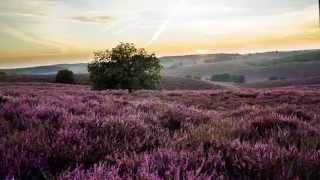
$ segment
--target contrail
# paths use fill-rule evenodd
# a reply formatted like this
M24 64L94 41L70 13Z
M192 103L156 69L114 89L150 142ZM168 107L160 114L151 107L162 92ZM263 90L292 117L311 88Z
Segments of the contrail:
M146 47L150 46L153 42L157 40L162 33L167 27L171 20L175 17L176 17L176 16L178 12L181 7L185 2L185 0L179 0L179 2L178 2L176 7L170 12L167 19L160 25L158 29L154 34L150 41L145 44L145 48Z

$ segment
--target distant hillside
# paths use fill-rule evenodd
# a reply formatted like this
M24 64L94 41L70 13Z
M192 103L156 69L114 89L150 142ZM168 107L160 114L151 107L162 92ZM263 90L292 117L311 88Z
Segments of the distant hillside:
M177 77L173 77L165 76L161 79L160 85L160 89L167 90L199 90L218 89L222 89L223 87L224 86L217 85L209 82L198 80L189 79ZM9 75L7 76L0 76L0 83L3 82L29 82L50 83L54 83L55 81L55 75ZM90 84L88 74L76 74L75 77L75 83L77 84L88 85Z
M203 55L202 60L192 65L184 65L173 68L168 68L164 69L163 74L180 77L199 77L202 79L208 79L212 76L226 73L245 76L246 82L248 83L263 82L268 81L272 77L276 77L286 79L301 79L320 76L320 50L307 50L303 51L275 52L273 52L239 55L232 54L221 56L223 55ZM220 57L225 60L216 60Z
M273 78L280 79L302 79L320 76L320 50L300 50L302 51L270 52L250 54L205 54L197 55L175 56L161 57L160 61L164 68L161 74L165 76L184 78L203 80L207 80L211 79L211 76L225 74L229 74L237 76L245 76L245 83L251 83L266 82ZM69 69L78 74L87 74L87 63L83 63L81 64L62 64L36 67L0 70L5 72L8 74L23 75L52 75L62 69Z
M75 73L87 73L87 64L85 63L80 63L78 64L62 64L52 65L42 66L32 67L22 68L10 69L6 69L0 70L0 71L4 72L8 74L16 74L35 75L45 75L56 74L58 70L67 69L71 70Z
M320 75L319 77L315 77L300 79L282 80L267 81L263 82L251 83L243 85L243 87L258 88L266 88L281 87L294 86L301 85L299 86L308 85L319 85L320 83Z

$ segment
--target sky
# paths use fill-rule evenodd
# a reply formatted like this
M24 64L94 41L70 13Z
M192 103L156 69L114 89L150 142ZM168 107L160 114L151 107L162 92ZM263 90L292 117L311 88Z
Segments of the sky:
M172 0L42 0L1 0L0 5L0 68L18 67L64 63L70 63L87 62L91 60L93 51L112 48L120 42L130 42L159 56L191 54L222 53L241 53L299 49L315 49L320 48L320 30L318 16L318 0Z

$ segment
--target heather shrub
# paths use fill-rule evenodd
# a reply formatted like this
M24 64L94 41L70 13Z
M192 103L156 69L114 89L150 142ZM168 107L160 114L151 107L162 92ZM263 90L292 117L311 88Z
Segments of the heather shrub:
M272 132L272 139L281 146L283 147L294 146L303 151L318 150L320 150L320 136L318 132L312 131L301 130L297 131L285 131L284 130L280 131Z
M175 105L171 105L165 110L164 111L159 118L160 123L163 128L167 128L170 132L179 131L177 130L183 129L184 130L194 126L197 126L206 122L210 120L210 114L207 112L202 112L197 110L193 108L188 108L184 106L176 104Z
M224 120L218 120L212 121L208 123L202 124L196 127L190 129L190 131L186 132L183 137L183 138L178 139L175 143L177 148L180 149L189 149L196 150L201 146L210 146L211 143L218 142L223 142L231 140L237 138L233 133L233 132L237 127L237 123L232 121L228 119Z
M72 86L57 84L17 84L0 87L0 179L166 179L317 179L320 175L320 141L319 126L320 91L315 87L291 88L264 90L245 89L210 91L178 91L170 92L142 91L130 95L123 91L103 91L95 92L84 86Z
M3 96L0 96L0 104L2 104L6 103L7 99Z
M103 179L107 178L124 179L132 178L135 179L190 179L191 177L197 179L289 179L313 179L319 176L319 170L317 158L319 158L319 154L309 154L305 157L295 149L280 149L275 146L268 144L258 144L254 146L247 144L242 144L235 141L230 144L222 144L214 146L211 150L205 152L200 149L192 152L186 151L177 151L170 149L159 149L149 154L141 155L125 156L120 159L111 158L104 162L97 164L93 168L85 169L80 167L72 171L67 171L60 177L61 179L88 178L99 177Z
M311 111L307 109L302 107L298 107L295 105L287 105L285 106L280 106L277 110L276 112L283 115L290 116L294 116L299 119L305 121L310 121L314 118L312 114L312 112L309 112Z
M28 130L18 133L14 134L8 137L7 136L7 141L1 141L0 156L3 168L4 169L1 170L5 172L4 176L11 175L19 179L35 179L39 178L44 177L44 170L47 166L47 160L49 147L51 142L47 141L46 136L46 132L42 130Z
M251 123L251 130L255 131L254 132L253 134L263 137L267 136L269 135L271 130L277 130L277 129L281 130L285 129L290 131L293 130L297 130L298 126L295 122L288 121L284 121L272 119L263 119L262 121L252 122Z
M160 122L162 127L165 128L169 129L170 132L173 132L181 129L182 128L182 124L181 120L179 116L181 114L175 114L174 112L170 111L166 112L161 118L161 122Z

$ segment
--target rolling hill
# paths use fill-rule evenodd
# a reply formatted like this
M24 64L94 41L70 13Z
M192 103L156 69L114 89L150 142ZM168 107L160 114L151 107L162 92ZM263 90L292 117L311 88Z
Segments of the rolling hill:
M197 90L222 89L225 87L222 85L220 85L212 83L208 81L204 81L184 78L181 77L163 76L160 82L160 89L165 90ZM15 83L19 82L30 83L34 82L43 83L55 83L55 75L10 75L8 76L0 76L0 82L8 82ZM74 74L75 83L77 84L86 85L90 84L88 74L76 74L75 76Z
M320 50L300 50L302 51L270 52L250 54L205 54L197 55L175 56L161 57L160 60L164 68L161 73L165 76L181 78L185 78L185 77L204 80L209 80L212 75L228 74L245 76L245 83L260 83L265 82L272 83L271 79L294 80L307 78L320 77ZM83 63L81 64L63 64L25 68L9 69L4 69L0 70L10 75L52 75L62 69L69 69L78 74L87 74L87 64Z

